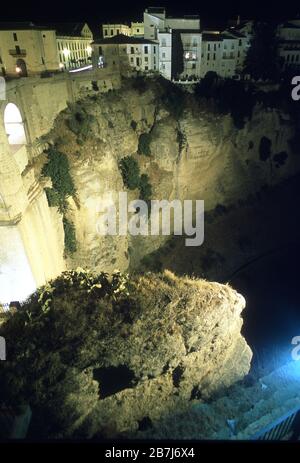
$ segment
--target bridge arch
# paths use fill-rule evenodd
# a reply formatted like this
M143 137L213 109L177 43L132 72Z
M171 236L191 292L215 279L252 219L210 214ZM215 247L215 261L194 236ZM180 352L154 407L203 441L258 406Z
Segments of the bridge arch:
M10 153L13 155L21 173L22 173L28 163L28 155L26 146L27 144L27 139L24 122L21 112L19 108L15 103L11 102L7 102L4 106L3 115L3 123L9 147Z

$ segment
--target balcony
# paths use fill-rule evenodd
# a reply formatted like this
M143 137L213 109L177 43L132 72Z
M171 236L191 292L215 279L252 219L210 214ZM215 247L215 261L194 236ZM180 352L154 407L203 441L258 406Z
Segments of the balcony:
M18 51L14 49L10 49L12 50L9 50L9 54L14 57L17 58L19 58L26 57L27 53L26 50L22 49L21 49Z

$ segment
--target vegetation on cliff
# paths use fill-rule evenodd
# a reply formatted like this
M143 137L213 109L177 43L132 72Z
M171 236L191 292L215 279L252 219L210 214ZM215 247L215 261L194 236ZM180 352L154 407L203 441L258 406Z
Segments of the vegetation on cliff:
M68 206L67 201L69 197L75 197L76 193L76 190L73 179L70 173L70 168L68 159L66 155L58 150L56 146L50 146L46 153L47 155L47 163L43 166L42 175L51 179L52 184L52 188L46 188L45 190L47 197L48 203L50 207L57 207L63 216L63 222L65 237L65 250L66 254L73 254L76 250L76 238L74 224L66 217Z

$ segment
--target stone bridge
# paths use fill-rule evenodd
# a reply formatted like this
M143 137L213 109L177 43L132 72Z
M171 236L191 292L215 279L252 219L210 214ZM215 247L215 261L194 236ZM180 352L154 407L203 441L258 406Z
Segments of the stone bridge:
M48 207L44 191L31 166L33 158L45 148L40 142L40 137L49 132L58 113L67 107L67 102L72 102L82 97L95 92L95 81L100 91L120 87L120 76L117 71L111 72L108 68L74 75L63 73L47 78L31 78L17 79L6 82L5 92L1 92L0 111L0 276L0 303L6 303L12 300L22 300L39 286L60 273L65 267L63 255L63 232L60 217L56 210Z

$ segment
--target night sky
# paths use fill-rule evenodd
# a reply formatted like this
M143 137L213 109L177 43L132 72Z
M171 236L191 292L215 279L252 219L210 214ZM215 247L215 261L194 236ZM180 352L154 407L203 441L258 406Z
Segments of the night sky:
M95 0L67 2L60 0L38 0L20 2L16 8L15 2L1 2L1 21L31 21L39 23L45 23L52 21L80 21L84 20L97 25L107 21L119 21L129 19L141 20L143 10L148 6L166 6L169 15L198 14L207 26L216 22L221 22L239 14L245 18L261 18L284 19L300 14L300 5L299 0L282 0L278 2L267 0L232 1L228 0L189 0L188 2L172 0L157 1L129 0L121 2L113 0L107 1Z

